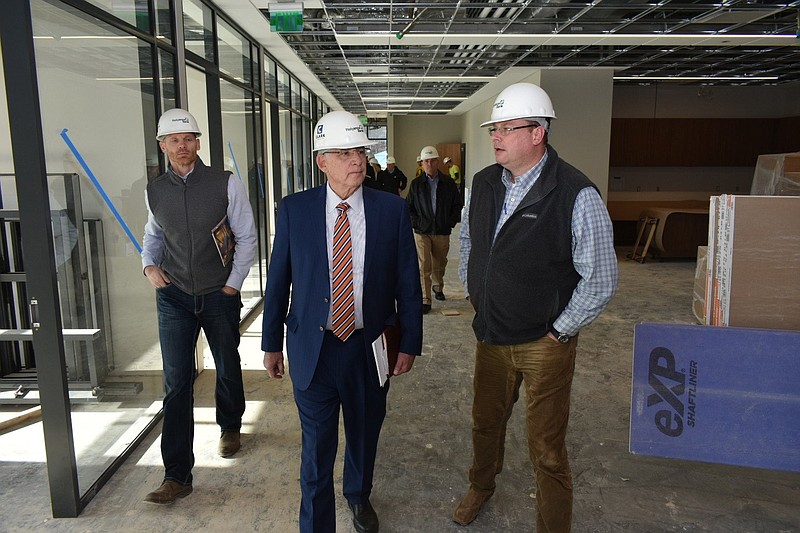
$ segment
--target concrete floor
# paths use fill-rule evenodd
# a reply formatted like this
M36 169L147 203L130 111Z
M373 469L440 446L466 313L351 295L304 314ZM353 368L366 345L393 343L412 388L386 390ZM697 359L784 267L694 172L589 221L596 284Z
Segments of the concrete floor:
M640 321L695 324L691 309L694 262L637 263L621 259L621 289L607 311L580 335L568 442L575 485L574 532L800 532L800 474L630 455L628 445L633 325ZM213 421L213 370L204 371L197 382L194 493L166 508L143 504L142 497L161 483L160 432L154 431L76 519L51 519L46 473L41 461L12 466L1 462L0 531L17 532L196 531L289 532L298 530L300 432L289 380L271 381L261 367L260 320L256 320L244 335L241 347L247 402L242 450L232 459L221 459L215 454L218 430ZM456 275L458 242L453 238L445 302L434 302L433 312L425 317L424 352L410 374L393 379L389 399L389 410L381 439L372 502L380 517L382 532L521 532L534 530L535 491L526 449L523 409L518 406L509 424L504 472L498 477L497 491L475 522L466 529L451 522L452 510L467 487L467 473L471 458L470 425L474 339L470 325L472 314ZM347 506L341 495L341 460L336 479L338 531L353 531ZM441 314L443 309L460 312L455 317Z

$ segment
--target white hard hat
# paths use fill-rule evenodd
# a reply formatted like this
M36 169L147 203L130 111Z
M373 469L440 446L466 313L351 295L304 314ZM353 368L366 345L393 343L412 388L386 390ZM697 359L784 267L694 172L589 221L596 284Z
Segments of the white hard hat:
M433 146L425 146L420 153L420 160L425 160L429 159L438 158L439 156L437 149Z
M369 146L377 144L367 138L365 127L355 115L345 111L333 111L323 116L317 123L314 130L314 152L329 149L345 149Z
M422 161L422 160L420 156L417 156L416 160L418 164L419 163Z
M388 158L387 156L386 163L389 164L396 164L396 160L393 156L389 156Z
M496 123L518 119L531 118L556 118L551 100L545 91L536 85L529 83L517 83L509 86L498 95L492 108L491 119L480 126L484 127Z
M369 159L369 163L372 164L379 164L378 160L374 157L372 157Z
M451 158L449 156L444 158L443 163L446 164L451 161Z
M176 133L193 133L199 137L201 133L194 117L188 112L179 108L175 108L167 111L162 114L158 122L156 139L161 142L166 136Z

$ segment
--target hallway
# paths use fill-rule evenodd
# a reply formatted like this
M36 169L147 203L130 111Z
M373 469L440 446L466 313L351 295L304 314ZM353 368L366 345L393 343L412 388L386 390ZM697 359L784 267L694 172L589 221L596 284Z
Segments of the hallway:
M800 532L800 474L637 456L627 453L633 326L638 322L695 323L691 310L694 262L638 263L620 258L620 290L606 312L580 335L568 442L575 486L574 528L576 533L629 531L634 533L687 532ZM42 531L77 532L136 531L225 531L282 533L296 531L299 496L300 431L289 379L270 380L261 366L260 317L245 331L241 347L247 400L241 451L230 460L216 456L217 429L213 409L213 369L203 372L196 383L196 413L194 493L166 508L143 504L142 497L161 483L160 434L155 430L76 519L51 519L46 474L42 463L14 464L0 461L2 516L0 531L17 532ZM381 438L372 502L380 517L382 532L533 532L535 493L527 451L522 404L516 408L508 427L505 467L495 494L474 523L465 529L451 521L452 510L466 488L471 454L470 434L474 338L470 325L472 312L457 278L457 237L453 236L445 290L447 302L433 302L433 311L425 317L424 352L410 374L392 379L387 418ZM338 531L353 531L348 510L341 493L341 446L336 480ZM459 312L446 317L441 310Z

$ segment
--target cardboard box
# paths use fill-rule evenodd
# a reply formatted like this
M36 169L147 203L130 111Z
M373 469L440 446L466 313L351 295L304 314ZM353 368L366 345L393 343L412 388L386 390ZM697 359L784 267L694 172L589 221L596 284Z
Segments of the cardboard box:
M800 330L800 284L796 283L800 269L800 196L765 196L723 195L712 200L713 228L709 233L707 300L705 308L706 323L711 325Z

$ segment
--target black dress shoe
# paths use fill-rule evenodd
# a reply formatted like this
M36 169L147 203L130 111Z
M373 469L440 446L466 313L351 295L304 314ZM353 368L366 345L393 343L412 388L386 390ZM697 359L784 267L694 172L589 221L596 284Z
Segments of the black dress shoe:
M364 504L354 504L347 502L353 514L353 523L356 530L360 533L378 533L379 529L379 521L376 513L368 500Z
M426 314L431 311L431 305L429 304L423 304L422 307L422 313L425 314Z
M445 301L446 299L444 293L440 291L434 291L435 299L439 300L440 301Z

